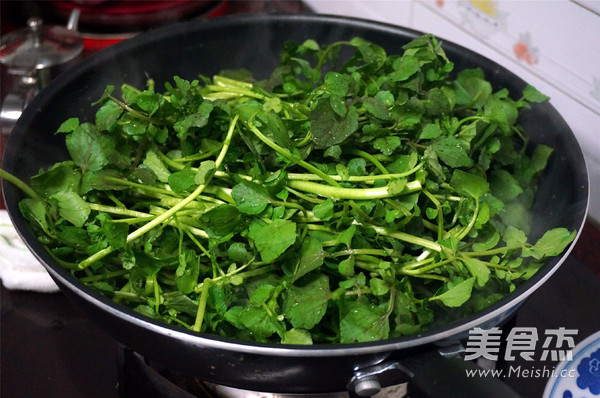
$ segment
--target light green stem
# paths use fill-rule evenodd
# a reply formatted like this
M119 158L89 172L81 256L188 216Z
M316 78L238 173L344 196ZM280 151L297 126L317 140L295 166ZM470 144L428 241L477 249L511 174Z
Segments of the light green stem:
M388 185L377 188L353 188L335 187L328 185L316 183L311 181L291 180L287 185L291 188L306 192L314 193L325 197L339 199L347 199L364 200L386 198L417 191L421 189L421 184L418 180L408 182L402 191L397 192Z
M207 183L200 185L188 196L167 211L161 214L154 219L138 229L129 234L127 238L128 243L138 238L165 221L181 209L194 200L197 196L201 194L210 181L209 177ZM233 119L231 123L221 151L215 162L215 169L219 168L228 150L238 118L237 114ZM113 252L115 249L110 246L102 250L85 259L79 263L79 268L84 269L93 263Z
M13 184L23 192L33 199L41 199L39 195L28 185L24 182L15 176L0 168L0 178Z
M199 332L201 329L207 301L208 297L208 290L211 284L211 280L208 278L206 278L203 283L199 302L195 322L192 328L193 331Z

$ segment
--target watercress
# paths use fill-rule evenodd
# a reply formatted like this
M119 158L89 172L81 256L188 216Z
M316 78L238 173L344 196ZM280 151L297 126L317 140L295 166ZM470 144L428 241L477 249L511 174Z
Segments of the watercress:
M123 85L119 97L110 85L98 101L95 121L70 118L57 128L72 158L34 175L28 185L2 170L1 176L28 194L19 207L51 255L82 282L142 314L196 331L242 339L295 344L366 342L416 333L443 321L476 312L510 293L519 282L532 276L548 257L559 255L576 235L563 228L552 229L535 242L528 242L528 208L535 194L536 181L552 154L552 147L531 145L518 122L519 111L548 98L529 86L521 94L493 88L480 69L456 71L436 38L426 34L405 45L403 54L389 54L376 44L360 38L323 45L312 40L284 45L279 64L268 79L258 82L246 71L229 71L191 81L175 76L160 92L151 79L144 89Z

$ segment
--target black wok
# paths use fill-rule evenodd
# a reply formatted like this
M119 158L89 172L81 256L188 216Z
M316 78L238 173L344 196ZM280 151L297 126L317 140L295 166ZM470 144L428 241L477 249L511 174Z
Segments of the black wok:
M18 210L18 202L24 195L11 184L3 184L5 202L16 228L30 249L43 264L66 295L80 306L107 331L123 344L155 361L216 383L254 390L295 393L340 391L349 387L365 394L394 374L398 375L396 382L411 378L416 382L429 372L424 366L441 358L433 348L447 346L465 337L471 327L495 327L509 317L532 292L537 289L556 271L572 248L573 243L561 257L553 258L532 278L518 287L512 294L480 313L419 335L363 344L303 347L249 343L194 333L156 322L114 303L82 284L63 269L43 250ZM309 15L257 15L230 17L178 24L145 33L99 52L60 76L41 92L23 113L9 138L4 156L3 169L26 181L40 170L68 157L62 137L52 134L65 119L74 116L91 119L95 111L89 105L99 98L108 84L118 86L125 82L142 88L149 77L154 79L158 88L175 75L194 80L199 73L210 75L222 69L247 68L260 78L266 77L275 64L283 42L290 39L302 42L310 37L324 43L360 36L379 44L391 53L400 53L402 45L422 33L394 26L354 19ZM556 150L543 176L533 211L532 234L539 237L547 229L559 226L580 231L586 216L588 199L588 180L585 162L575 137L563 119L551 105L546 103L523 113L521 121L532 142L548 144ZM480 66L496 88L507 87L512 93L520 93L526 83L501 66L462 47L444 41L444 48L457 69ZM379 373L379 380L367 377ZM456 364L446 360L444 367Z

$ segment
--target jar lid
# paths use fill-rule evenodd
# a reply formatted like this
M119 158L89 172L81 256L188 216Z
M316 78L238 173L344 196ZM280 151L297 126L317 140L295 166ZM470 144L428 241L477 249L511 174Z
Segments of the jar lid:
M37 17L32 17L27 21L28 26L6 35L0 40L0 62L14 70L30 71L36 69L42 69L66 63L77 56L83 49L83 40L79 33L61 26L44 26L41 19Z

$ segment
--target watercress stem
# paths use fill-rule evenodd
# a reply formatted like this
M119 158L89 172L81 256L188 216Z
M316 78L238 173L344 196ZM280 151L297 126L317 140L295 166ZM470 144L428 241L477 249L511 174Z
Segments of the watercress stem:
M207 178L207 183L199 185L193 192L173 207L138 229L131 233L127 237L127 243L131 242L149 231L169 218L201 194L207 185L211 178ZM215 162L215 169L219 168L227 152L239 117L236 115L231 122L221 150ZM110 246L81 261L79 265L79 269L84 269L93 263L111 253L116 249Z

